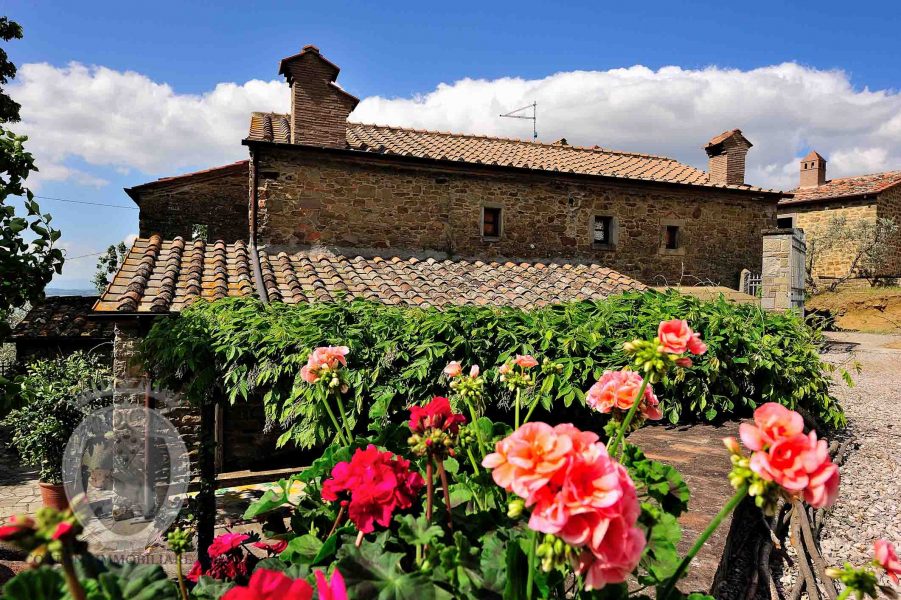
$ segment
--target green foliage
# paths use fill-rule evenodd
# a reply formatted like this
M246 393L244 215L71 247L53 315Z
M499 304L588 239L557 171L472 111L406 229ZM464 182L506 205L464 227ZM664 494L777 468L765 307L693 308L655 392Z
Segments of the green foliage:
M61 233L50 226L51 215L42 213L32 193L24 184L31 171L37 171L33 157L23 146L28 137L18 136L0 125L0 343L9 333L7 318L12 310L43 299L44 288L54 274L61 272L63 261L62 251L54 246ZM0 87L0 124L19 120L19 107ZM0 21L0 39L7 41L22 38L22 27L4 17ZM0 85L4 85L15 76L16 68L8 59L6 51L0 48ZM17 215L16 207L10 204L11 197L22 197L26 216Z
M670 422L707 421L747 415L760 403L774 401L804 412L827 426L842 426L845 417L830 391L830 367L817 354L820 335L795 315L764 312L755 306L732 304L724 300L703 301L676 293L629 293L602 301L557 305L526 312L511 308L461 306L444 310L392 307L365 302L290 305L275 303L265 306L251 299L229 299L213 303L196 303L178 317L157 321L143 345L145 365L167 385L181 389L198 402L208 398L213 389L223 389L229 400L263 399L268 417L282 425L286 432L281 441L309 447L330 442L335 432L315 395L317 388L303 384L298 374L312 348L325 344L347 345L351 348L349 408L357 432L379 428L403 415L406 406L448 391L440 371L451 359L492 369L515 353L528 353L562 364L562 371L541 375L529 398L542 402L535 415L552 410L558 419L573 415L588 389L605 369L619 369L628 363L621 344L636 338L652 339L661 320L684 317L709 345L708 353L654 387ZM505 416L513 395L489 375L487 396L498 400L487 411L496 418Z
M9 600L62 600L65 595L65 585L62 575L55 569L45 566L37 569L23 571L7 582L3 588L3 598Z
M92 283L101 295L110 283L110 276L116 273L124 260L128 252L128 248L122 241L117 245L111 245L107 248L106 252L99 257L97 264L97 269L92 279Z
M111 375L107 362L100 357L77 352L66 357L40 360L30 363L22 379L18 382L22 405L8 414L2 422L12 430L12 443L17 449L24 463L40 468L40 480L49 483L62 483L61 465L63 452L70 436L87 413L99 407L95 404L86 402L79 395L96 388L108 386Z

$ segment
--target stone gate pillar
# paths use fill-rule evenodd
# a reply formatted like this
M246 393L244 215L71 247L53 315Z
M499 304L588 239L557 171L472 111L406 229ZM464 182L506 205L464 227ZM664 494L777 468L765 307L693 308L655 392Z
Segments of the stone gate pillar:
M804 304L806 246L802 229L793 228L768 230L763 232L763 244L761 278L761 305L763 309L779 311L795 310L803 314Z

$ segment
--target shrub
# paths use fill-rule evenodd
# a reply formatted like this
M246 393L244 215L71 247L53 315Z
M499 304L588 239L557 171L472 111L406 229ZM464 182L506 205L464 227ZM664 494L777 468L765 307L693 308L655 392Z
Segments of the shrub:
M86 414L95 408L94 404L82 402L80 397L84 392L108 385L110 378L110 369L104 358L76 352L66 357L38 360L29 364L24 375L18 383L22 406L10 412L2 423L12 430L12 443L19 452L24 463L38 468L41 482L58 484L62 483L61 467L64 450L70 436Z
M759 404L772 400L803 412L826 426L842 426L844 414L830 392L831 366L821 361L817 351L820 335L795 315L764 312L755 306L733 304L723 300L703 301L673 292L625 294L601 301L564 304L527 311L510 308L460 306L444 310L385 306L363 301L294 305L276 303L265 305L250 299L229 299L213 303L198 302L173 319L158 321L143 343L144 365L166 385L182 389L192 398L208 397L218 386L231 400L262 397L268 417L286 429L280 441L310 447L330 440L331 429L310 386L304 386L299 373L313 347L332 344L349 346L352 354L351 409L354 430L361 431L394 420L407 407L441 392L439 374L451 359L492 369L519 351L562 365L560 372L546 375L532 393L542 398L543 410L565 415L571 406L584 404L584 393L606 369L618 369L628 363L621 345L632 339L654 337L659 322L679 314L695 325L711 348L694 366L665 379L656 388L670 422L707 421L749 414ZM497 403L488 410L496 418L507 418L512 395L493 377L489 377L487 394Z

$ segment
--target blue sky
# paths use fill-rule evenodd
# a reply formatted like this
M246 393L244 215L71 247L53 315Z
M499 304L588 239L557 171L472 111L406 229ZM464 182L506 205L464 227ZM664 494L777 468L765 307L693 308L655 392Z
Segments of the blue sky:
M795 159L810 146L832 153L838 174L901 167L896 130L901 134L901 63L898 59L901 11L894 2L720 2L445 2L295 2L291 3L205 2L81 2L74 11L71 3L6 1L3 12L24 25L26 38L7 47L16 65L36 65L10 91L25 106L22 130L34 138L37 163L48 167L35 186L41 196L132 206L122 187L243 157L244 108L273 109L287 103L277 75L277 61L311 42L343 69L338 83L363 100L358 111L361 120L528 137L520 124L495 123L496 107L517 108L517 102L540 98L540 138L563 135L576 141L672 155L703 168L702 142L727 127L740 126L757 147L749 157L755 182L791 188ZM53 213L71 257L92 253L135 232L137 211L43 201L43 207ZM230 133L224 139L202 131L189 150L158 141L171 129L172 111L221 114L209 123L177 124L184 136L189 127L217 127ZM95 258L73 260L55 284L86 288ZM160 94L145 105L138 95ZM742 85L749 91L729 98ZM54 86L53 79L73 82Z

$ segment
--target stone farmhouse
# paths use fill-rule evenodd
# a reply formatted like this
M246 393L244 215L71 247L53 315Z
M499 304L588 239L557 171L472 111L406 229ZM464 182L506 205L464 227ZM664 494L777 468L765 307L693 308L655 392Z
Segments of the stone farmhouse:
M827 180L826 171L827 160L813 150L800 161L800 177L798 189L792 190L793 197L781 199L778 206L778 226L784 228L794 227L803 229L809 239L823 234L835 217L845 217L848 222L861 221L874 221L878 218L891 219L901 227L901 170ZM823 278L843 277L850 271L855 250L844 245L824 255L815 267L814 275ZM901 277L901 228L888 243L889 251L884 272L879 275L889 278Z
M735 128L707 142L708 173L662 156L571 145L564 139L549 143L362 124L349 120L358 100L335 83L340 70L311 45L279 63L291 92L290 114L253 113L245 140L248 160L139 185L125 190L140 208L139 235L118 273L93 307L93 318L115 322L114 370L120 379L139 377L130 361L136 344L156 316L175 313L198 298L254 296L268 302L301 303L355 297L408 305L488 304L527 307L562 301L600 298L620 292L687 280L737 287L741 270L761 268L763 232L776 228L777 203L785 194L744 183L745 158L752 144ZM230 440L221 457L221 468L245 468L251 456L271 458L271 447L262 448L262 407L227 407L219 418L219 439ZM206 239L191 239L198 229L206 230Z

